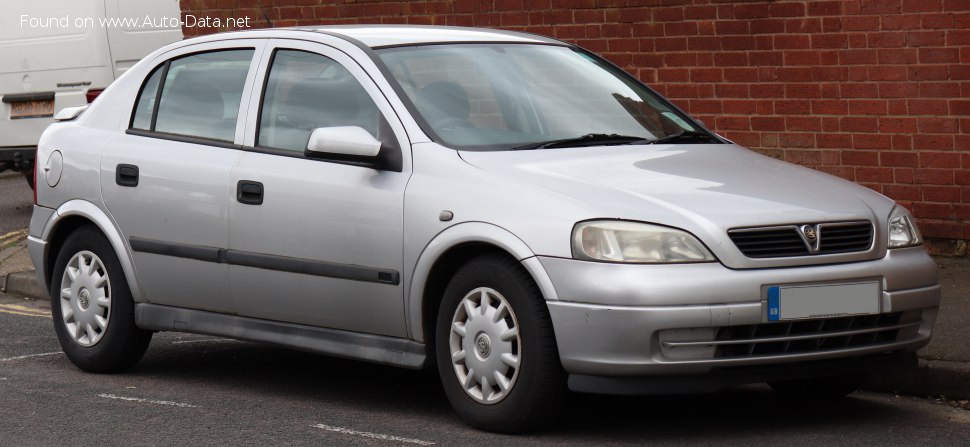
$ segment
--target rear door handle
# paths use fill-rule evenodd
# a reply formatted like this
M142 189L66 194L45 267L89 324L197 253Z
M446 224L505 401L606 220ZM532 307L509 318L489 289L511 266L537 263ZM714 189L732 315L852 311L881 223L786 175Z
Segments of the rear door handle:
M129 164L118 164L116 168L116 183L121 186L130 187L137 187L139 182L139 170L138 166Z
M237 185L237 200L239 203L251 205L261 205L263 202L263 184L259 182L246 180L240 180Z

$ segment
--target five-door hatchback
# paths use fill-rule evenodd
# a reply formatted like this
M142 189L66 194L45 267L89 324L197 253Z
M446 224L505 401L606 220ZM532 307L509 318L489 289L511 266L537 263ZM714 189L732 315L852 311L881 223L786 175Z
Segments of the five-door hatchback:
M527 34L462 27L348 26L232 32L187 40L161 48L130 69L87 108L63 111L40 140L36 199L28 244L39 278L50 290L57 336L67 356L85 372L115 372L133 366L144 353L154 331L178 331L223 336L409 368L437 368L445 393L460 417L479 428L511 433L554 418L567 391L623 394L710 391L736 383L766 382L786 394L843 395L854 391L871 369L911 362L930 337L940 294L935 263L925 253L911 214L890 199L850 182L753 153L713 133L633 77L588 51L556 40Z

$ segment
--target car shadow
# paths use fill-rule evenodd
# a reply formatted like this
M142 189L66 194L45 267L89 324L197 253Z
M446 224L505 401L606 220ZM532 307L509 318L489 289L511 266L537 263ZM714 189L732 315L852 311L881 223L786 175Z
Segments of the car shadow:
M345 403L358 409L402 414L448 431L474 430L458 420L441 390L437 375L431 371L414 371L236 341L203 341L173 345L170 334L163 340L157 338L141 363L128 373L182 383L246 390L254 395L269 394L291 401L302 401L312 405L322 403ZM773 433L811 431L828 433L863 425L876 425L899 418L900 410L871 398L850 397L832 401L800 401L784 399L762 384L728 389L714 394L696 395L631 397L572 394L560 417L550 426L540 432L512 439L518 440L610 442L653 439L665 442L710 442L712 432L744 437L757 436L769 430Z

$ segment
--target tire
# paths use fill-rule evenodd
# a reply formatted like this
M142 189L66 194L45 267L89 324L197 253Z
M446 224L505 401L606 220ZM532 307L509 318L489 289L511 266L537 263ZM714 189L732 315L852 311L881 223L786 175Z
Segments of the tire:
M768 382L769 386L782 395L803 399L831 399L844 397L858 390L866 380L868 374L851 374L810 379Z
M33 170L24 173L24 177L31 189L34 189L34 178L35 174Z
M459 417L474 427L488 431L507 433L517 433L537 428L555 417L567 396L566 375L561 364L550 318L544 299L528 272L516 260L500 255L489 255L473 259L458 269L444 292L436 324L436 356L439 374L447 397ZM502 375L508 388L504 390L498 377L486 388L473 372L476 364L480 371L491 371L487 376ZM465 298L480 299L470 318ZM517 331L517 336L509 341L498 335L512 327ZM454 321L464 319L465 336L453 329ZM455 346L464 353L465 360L451 361ZM462 386L459 371L464 372L472 388L469 392ZM502 358L511 355L518 360L514 368ZM483 291L488 298L489 306L481 306ZM503 302L510 311L499 311ZM487 315L475 314L484 308ZM489 365L499 365L493 371ZM493 318L497 312L502 319ZM502 373L503 365L509 367ZM476 317L484 319L472 321Z
M135 365L146 351L153 333L135 327L134 305L124 273L118 258L106 237L94 226L82 226L69 235L57 256L50 283L52 315L57 336L64 353L78 368L91 373L109 373L123 371ZM107 276L107 281L100 283L94 276ZM104 320L103 327L99 327L98 315ZM64 289L69 289L71 293L64 293ZM71 272L66 272L70 264ZM72 274L76 280L70 280Z

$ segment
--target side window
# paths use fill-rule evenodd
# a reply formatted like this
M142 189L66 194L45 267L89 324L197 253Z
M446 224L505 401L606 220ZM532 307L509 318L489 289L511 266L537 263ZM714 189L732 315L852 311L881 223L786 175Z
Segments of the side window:
M164 69L164 64L155 69L143 86L136 103L134 114L130 128L144 130L151 130L151 124L155 101L158 90L158 85Z
M295 50L278 50L273 58L262 101L257 139L257 146L304 152L312 130L323 127L357 126L366 130L378 139L387 138L390 133L377 106L351 73L336 61L318 54Z
M233 140L243 90L254 52L253 48L236 50L223 50L191 55L169 61L150 76L142 90L136 106L131 128L225 141ZM158 82L163 82L161 90L157 90ZM155 90L160 94L160 101L156 96ZM153 108L156 114L152 120ZM156 108L155 101L159 101Z

